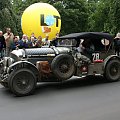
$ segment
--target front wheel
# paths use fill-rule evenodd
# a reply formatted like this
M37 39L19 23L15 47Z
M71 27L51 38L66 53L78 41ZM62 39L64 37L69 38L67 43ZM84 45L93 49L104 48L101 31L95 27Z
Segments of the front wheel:
M120 79L120 60L116 59L112 59L114 60L109 61L106 66L105 68L105 72L104 75L107 80L108 81L112 82L117 81Z
M34 74L31 70L24 68L16 70L11 73L8 81L8 85L10 89L15 95L19 96L23 96L28 95L32 93L36 86L36 78Z

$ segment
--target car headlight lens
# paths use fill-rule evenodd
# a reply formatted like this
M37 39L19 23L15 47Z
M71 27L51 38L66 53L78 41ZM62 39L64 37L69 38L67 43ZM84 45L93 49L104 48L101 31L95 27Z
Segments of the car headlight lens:
M3 60L3 65L6 66L7 66L7 61L8 57L4 57Z
M3 65L7 67L11 65L14 61L14 59L10 57L4 57L3 60Z

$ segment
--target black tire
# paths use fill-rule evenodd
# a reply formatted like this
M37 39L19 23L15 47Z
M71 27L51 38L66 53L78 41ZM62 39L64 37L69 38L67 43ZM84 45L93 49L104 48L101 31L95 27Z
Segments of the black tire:
M8 86L8 83L6 82L2 82L1 85L6 88L10 88Z
M104 77L105 77L107 81L114 82L119 80L120 78L120 60L116 59L112 59L114 60L110 60L107 64L105 68L105 70Z
M31 70L24 68L16 70L11 73L8 81L8 85L11 91L17 96L23 96L31 94L34 90L36 86L36 78L34 74Z
M51 67L52 71L57 78L61 80L65 80L68 79L74 75L75 67L74 63L74 59L71 55L65 54L61 54L57 56L53 59L53 60L51 64Z

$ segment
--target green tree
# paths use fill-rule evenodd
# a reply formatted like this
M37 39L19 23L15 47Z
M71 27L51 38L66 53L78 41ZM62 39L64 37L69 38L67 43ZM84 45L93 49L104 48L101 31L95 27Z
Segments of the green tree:
M106 31L112 34L116 34L119 30L120 32L120 21L119 23L120 19L120 1L118 0L109 0L109 2L107 1L101 0L97 2L93 2L92 4L90 9L89 7L90 14L89 19L89 30L92 31ZM89 2L89 6L90 4L92 2ZM93 6L94 6L93 8L92 7ZM94 11L93 9L94 8Z
M62 34L66 34L74 32L79 32L86 31L87 25L88 16L87 11L86 4L84 0L71 0L73 1L65 0L61 1L63 0L53 3L53 7L54 5L55 7L59 12L61 16L62 24L61 32Z
M108 24L108 28L111 33L115 34L119 31L120 33L120 13L119 15L120 11L120 1L118 0L110 0L109 5L108 19L109 20ZM106 4L107 6L107 1Z
M92 31L99 31L97 32L102 31L106 31L105 28L107 19L108 19L107 15L109 15L107 13L108 9L107 5L106 8L104 2L100 1L98 2L94 1L96 2L88 3L89 7L88 6L90 16L89 16L88 20L89 18L89 25L88 23L89 27L89 30Z
M17 28L17 21L16 16L13 11L11 1L9 0L3 0L5 1L1 0L0 3L0 17L1 15L0 24L0 29L3 30L7 27L10 27L15 34L17 34L18 33Z

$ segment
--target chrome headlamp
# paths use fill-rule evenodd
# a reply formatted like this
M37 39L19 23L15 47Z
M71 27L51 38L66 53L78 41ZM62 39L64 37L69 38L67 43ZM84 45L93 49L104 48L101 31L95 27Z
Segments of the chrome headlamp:
M8 65L9 67L12 63L13 65L14 59L9 57L8 60Z
M19 49L17 50L13 50L11 53L12 58L14 55L15 59L17 59L17 61L18 61L25 57L25 51L23 49Z
M9 67L14 61L14 59L10 57L4 57L3 60L3 65L7 67Z
M6 66L7 66L7 61L8 57L4 57L3 60L3 65Z

